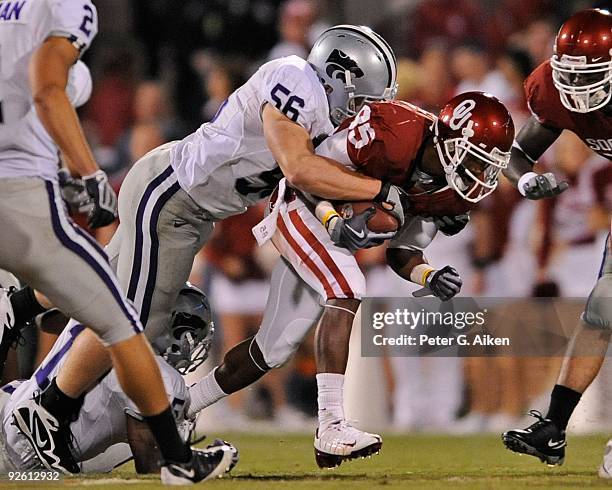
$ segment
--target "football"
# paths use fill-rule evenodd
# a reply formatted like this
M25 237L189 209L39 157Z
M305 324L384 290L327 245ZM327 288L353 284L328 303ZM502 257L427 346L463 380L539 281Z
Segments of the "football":
M399 222L396 217L379 203L364 201L356 202L341 202L336 204L335 207L341 217L347 219L355 215L363 212L370 207L375 207L376 213L368 220L368 228L372 231L378 233L385 233L398 231L399 226Z

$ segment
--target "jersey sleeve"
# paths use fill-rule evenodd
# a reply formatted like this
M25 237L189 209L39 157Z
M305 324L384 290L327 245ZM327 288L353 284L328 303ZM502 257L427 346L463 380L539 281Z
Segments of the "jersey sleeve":
M406 221L401 229L389 243L389 248L394 248L405 249L413 251L423 251L433 240L438 230L436 225L431 221L416 217Z
M399 104L382 102L364 106L358 114L350 121L346 135L346 147L348 156L353 165L363 173L374 178L389 180L393 183L400 184L409 172L421 145L426 128L426 122L422 116Z
M307 73L306 69L311 69L307 64L302 66L291 62L289 57L287 62L279 65L269 74L264 83L262 96L264 100L275 107L290 119L306 129L313 138L321 134L333 132L333 127L330 122L328 105L322 85L317 87L313 82L313 76Z
M59 36L68 38L81 54L88 49L96 35L98 30L98 22L97 11L91 0L50 0L51 8L53 19L50 36Z
M528 106L531 112L542 125L562 130L568 125L567 118L567 110L562 106L557 89L554 86L552 80L552 70L548 61L536 68L525 81L525 93Z

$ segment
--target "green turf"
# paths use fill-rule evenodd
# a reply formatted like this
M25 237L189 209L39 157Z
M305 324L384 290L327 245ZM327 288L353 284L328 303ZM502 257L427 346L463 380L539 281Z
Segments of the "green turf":
M571 488L611 486L612 482L599 479L596 474L607 436L571 437L565 466L550 468L531 457L516 455L504 449L498 437L396 436L385 436L383 451L371 459L352 461L335 470L319 470L315 467L311 438L307 436L223 434L225 438L232 441L240 450L240 463L230 477L207 483L211 489L283 489L287 488L328 490L335 489L367 489L379 486L386 489L403 488L467 488L474 489ZM131 467L110 474L97 477L64 479L63 485L83 488L108 486L138 490L152 488L159 485L155 478L137 479ZM37 483L18 485L1 482L0 488L53 488L53 485Z

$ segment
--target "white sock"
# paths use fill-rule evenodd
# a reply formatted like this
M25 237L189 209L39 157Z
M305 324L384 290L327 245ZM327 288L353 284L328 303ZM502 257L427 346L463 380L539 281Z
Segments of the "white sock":
M343 402L343 392L344 374L322 373L316 375L318 390L318 410L319 428L324 429L333 423L344 419Z
M216 368L210 372L205 377L195 384L189 387L189 391L191 400L187 413L188 418L195 417L199 411L213 404L228 395L221 388L215 378L214 374L218 368Z

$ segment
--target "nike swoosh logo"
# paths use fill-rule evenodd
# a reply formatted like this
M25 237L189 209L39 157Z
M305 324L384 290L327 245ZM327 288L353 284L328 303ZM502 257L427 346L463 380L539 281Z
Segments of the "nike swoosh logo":
M592 61L593 63L597 62L601 59L603 58L601 57L596 57L598 58L593 58Z
M565 446L567 442L563 441L554 441L551 439L550 439L547 444L548 446L549 447L553 449L559 449Z
M357 238L361 238L360 239L365 237L365 232L366 231L362 230L359 232L358 232L351 227L351 226L347 224L346 226Z
M178 220L174 220L173 222L173 226L176 228L178 228L184 226L188 224L186 221Z
M195 474L195 472L193 468L192 469L188 471L179 466L174 466L174 469L181 473L186 477L189 478L193 478Z
M356 440L351 443L342 443L342 445L349 447L354 447L356 444Z
M37 446L41 449L45 449L47 445L48 440L45 440L41 438L41 434L39 430L37 429L35 429L35 437Z

